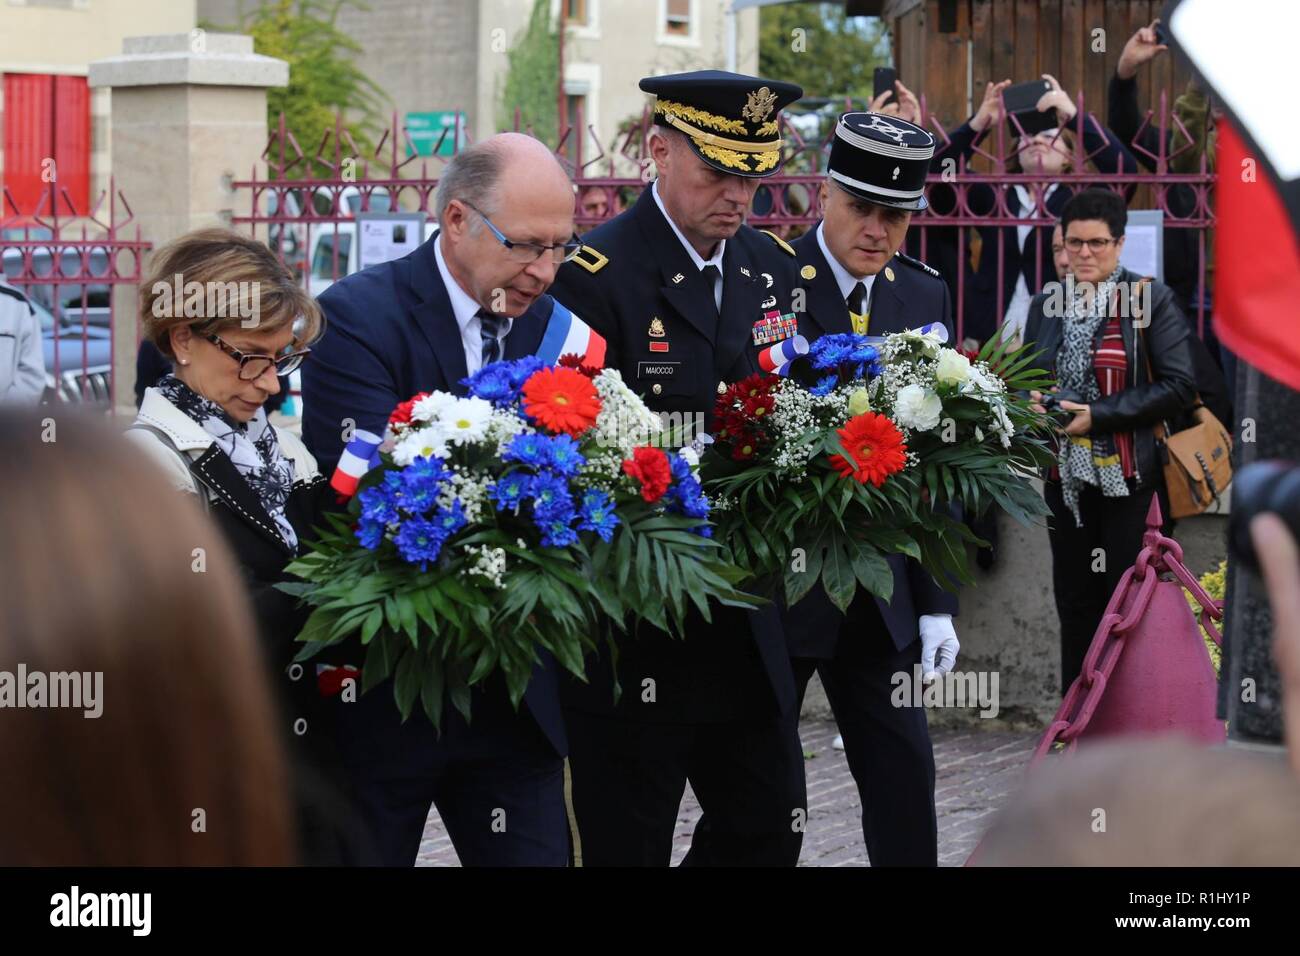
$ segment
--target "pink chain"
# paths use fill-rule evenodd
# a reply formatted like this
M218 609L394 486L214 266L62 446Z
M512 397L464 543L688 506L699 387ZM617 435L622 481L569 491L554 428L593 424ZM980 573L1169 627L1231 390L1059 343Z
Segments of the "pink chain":
M1081 677L1072 684L1030 761L1030 768L1047 755L1056 743L1066 743L1065 753L1073 751L1099 703L1123 650L1125 638L1146 612L1161 572L1171 573L1193 596L1202 607L1200 621L1221 647L1222 636L1209 620L1222 620L1223 603L1212 599L1182 562L1183 552L1178 542L1161 534L1158 507L1153 506L1141 550L1133 567L1126 570L1108 604L1098 629L1101 641L1095 637L1084 660ZM1139 579L1136 596L1127 614L1121 617L1119 612Z

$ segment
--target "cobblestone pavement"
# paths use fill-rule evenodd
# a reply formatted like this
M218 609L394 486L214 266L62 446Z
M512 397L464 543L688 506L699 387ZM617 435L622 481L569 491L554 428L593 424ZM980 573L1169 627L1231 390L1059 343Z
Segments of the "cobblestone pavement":
M1023 771L1038 738L1038 733L970 730L936 730L932 732L937 770L936 795L941 866L962 866L1005 798L1019 786ZM836 732L834 723L807 719L800 726L805 753L815 755L806 760L809 818L800 861L801 866L862 866L869 865L862 839L858 795L843 753L830 747ZM458 866L454 850L435 810L430 813L417 862L419 866ZM680 812L674 844L673 863L677 864L686 853L700 809L688 787Z

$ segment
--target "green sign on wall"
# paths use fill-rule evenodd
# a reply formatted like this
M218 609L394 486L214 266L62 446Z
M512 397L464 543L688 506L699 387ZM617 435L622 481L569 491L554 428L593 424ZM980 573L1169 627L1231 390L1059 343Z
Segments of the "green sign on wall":
M409 112L404 116L410 141L407 150L407 155L431 156L435 155L450 156L454 154L459 141L463 145L465 124L463 115L458 111L435 111L431 112Z

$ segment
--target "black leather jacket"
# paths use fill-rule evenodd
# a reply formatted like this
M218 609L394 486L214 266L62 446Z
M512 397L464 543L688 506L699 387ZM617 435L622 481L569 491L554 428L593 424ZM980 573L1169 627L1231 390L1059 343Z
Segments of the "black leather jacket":
M1173 292L1160 281L1151 280L1151 317L1147 328L1135 329L1133 317L1121 317L1121 331L1128 362L1126 388L1091 404L1093 433L1133 432L1138 487L1151 487L1163 480L1162 462L1158 457L1153 429L1158 422L1177 419L1194 406L1197 389L1190 346L1190 330L1176 303ZM1061 316L1045 314L1045 303L1049 301L1049 290L1032 298L1025 333L1025 343L1041 351L1037 365L1055 376L1058 352L1063 340ZM1120 282L1137 283L1141 277L1128 269L1121 269ZM1148 373L1148 354L1155 381ZM1104 331L1099 330L1094 351Z

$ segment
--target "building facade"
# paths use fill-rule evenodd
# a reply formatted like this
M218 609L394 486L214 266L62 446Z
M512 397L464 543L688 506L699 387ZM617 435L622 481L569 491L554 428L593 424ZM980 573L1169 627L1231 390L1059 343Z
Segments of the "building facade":
M508 54L528 25L535 0L368 0L368 11L346 5L339 10L337 25L364 48L356 63L391 99L387 106L403 122L410 114L464 113L467 131L477 140L496 132L508 67ZM724 68L727 61L729 0L549 0L552 24L565 16L567 27L563 48L565 105L572 120L581 106L584 125L593 126L601 148L609 152L621 121L641 114L647 98L635 86L642 75L708 68ZM756 72L758 57L758 11L750 8L736 16L736 64L741 72ZM199 21L230 29L262 0L197 0ZM599 154L589 133L583 146L584 162Z
M41 209L44 216L51 213L52 193L59 198L59 215L69 213L62 197L65 190L78 214L88 211L107 187L112 164L109 130L110 90L89 88L86 81L90 61L120 54L125 36L188 32L196 27L196 0L0 0L0 192L13 198L0 209L0 221Z

